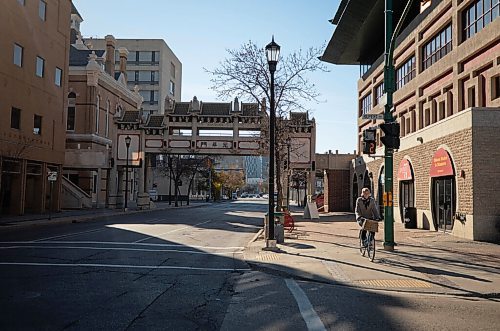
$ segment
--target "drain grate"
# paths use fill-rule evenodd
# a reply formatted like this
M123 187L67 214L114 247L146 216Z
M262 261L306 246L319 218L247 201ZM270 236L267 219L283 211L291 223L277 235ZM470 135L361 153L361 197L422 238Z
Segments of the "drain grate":
M257 260L264 261L275 261L279 259L280 258L280 254L270 253L266 254L261 254L257 255L255 259Z
M358 284L364 286L382 287L387 288L429 288L433 286L429 283L424 281L419 280L407 279L390 279L388 280L362 280L355 282Z

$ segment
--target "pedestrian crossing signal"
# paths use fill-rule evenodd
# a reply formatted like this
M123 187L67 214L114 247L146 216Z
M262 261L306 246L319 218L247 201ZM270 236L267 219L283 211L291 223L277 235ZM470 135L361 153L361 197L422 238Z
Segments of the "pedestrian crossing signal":
M372 128L367 128L363 133L363 154L375 154L376 150L376 143L375 139L376 135L376 129Z

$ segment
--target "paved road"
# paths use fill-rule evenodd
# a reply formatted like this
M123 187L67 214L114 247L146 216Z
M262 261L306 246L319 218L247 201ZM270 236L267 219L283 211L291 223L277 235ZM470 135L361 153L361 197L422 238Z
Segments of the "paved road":
M241 200L232 203L216 204L201 208L179 209L121 216L92 222L39 227L0 233L0 329L97 330L315 330L415 329L464 330L473 328L480 330L498 330L500 304L494 300L462 299L446 296L405 295L371 291L290 279L285 275L274 275L251 269L243 260L243 249L261 227L263 214L266 210L265 201Z

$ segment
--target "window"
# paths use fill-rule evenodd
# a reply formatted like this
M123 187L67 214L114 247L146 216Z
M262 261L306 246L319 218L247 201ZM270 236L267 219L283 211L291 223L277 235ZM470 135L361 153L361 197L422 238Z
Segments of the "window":
M169 91L171 95L175 95L175 83L172 81L170 81Z
M432 38L429 42L424 45L422 49L422 69L424 70L428 68L433 64L450 52L452 49L452 43L451 24L449 24Z
M35 135L41 135L42 131L42 116L36 115L35 113L34 117L34 121L33 132Z
M151 71L151 82L156 83L158 83L159 79L159 72L157 71Z
M150 51L140 51L139 54L139 62L152 62L152 52Z
M380 102L380 100L384 93L384 84L383 82L376 86L375 91L375 105L378 105Z
M362 115L365 114L367 114L371 109L371 93L362 98L361 103L361 109Z
M127 63L133 63L137 62L136 55L137 57L137 52L135 51L130 51L127 57Z
M491 99L493 100L500 97L500 76L497 75L491 79L492 83L491 94L492 92L492 97Z
M160 52L158 51L153 51L152 54L152 62L155 63L159 63L160 59Z
M23 47L15 43L14 45L13 62L13 63L19 67L22 67L23 57Z
M45 1L41 0L39 0L39 16L42 21L45 21L46 19L46 7L47 5Z
M151 72L149 71L139 71L138 74L139 78L139 82L149 82L151 79Z
M500 15L500 0L476 0L466 9L462 13L462 20L464 28L462 39L465 40L471 37L476 33L480 31Z
M18 3L24 6L25 4L25 0L18 0Z
M61 86L62 78L62 69L56 67L55 72L55 85L60 87Z
M171 75L174 79L175 77L176 72L175 69L176 69L174 64L175 63L171 62Z
M136 77L136 73L139 73L136 71L127 71L127 82L135 82L137 81Z
M97 96L96 106L95 119L95 130L96 134L99 134L99 128L100 104L100 96Z
M110 105L110 101L108 100L106 105L106 109L105 128L105 136L108 137L109 137L109 119Z
M66 130L69 131L74 131L75 129L75 124L76 104L76 93L72 92L68 94L68 98L67 119L67 126Z
M398 68L396 72L396 89L398 89L402 87L415 77L416 73L415 56L413 56Z
M36 58L36 76L41 77L45 76L44 75L44 68L45 60L42 58L38 56Z
M11 110L11 125L10 127L14 129L20 129L20 122L21 110L13 107Z

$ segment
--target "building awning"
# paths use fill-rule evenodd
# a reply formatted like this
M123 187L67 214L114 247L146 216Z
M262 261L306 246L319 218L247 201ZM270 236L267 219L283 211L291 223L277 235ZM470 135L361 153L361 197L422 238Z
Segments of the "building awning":
M332 37L327 46L320 60L335 64L373 64L384 52L385 28L385 0L342 0L335 16L330 23L337 25ZM393 21L395 26L399 19L407 2L393 0L393 10L394 14ZM403 30L419 13L420 1L414 0L412 6L403 26Z

